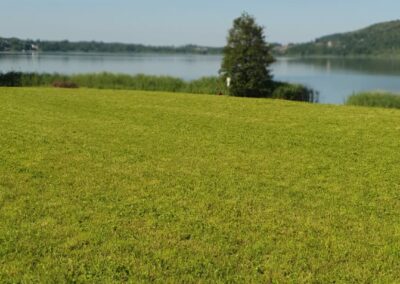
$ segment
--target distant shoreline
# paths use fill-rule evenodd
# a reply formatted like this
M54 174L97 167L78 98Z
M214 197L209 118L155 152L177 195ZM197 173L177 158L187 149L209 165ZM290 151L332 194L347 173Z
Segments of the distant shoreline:
M61 55L65 54L72 55L116 55L116 56L121 55L163 55L167 56L172 55L184 55L207 56L222 56L222 53L205 53L207 54L202 53L180 52L156 52L152 51L134 52L111 52L103 51L105 52L95 51L40 51L0 51L0 55L25 55L23 54L30 55L38 55L42 54L49 55Z
M82 41L74 42L66 40L60 41L25 40L16 38L0 38L0 52L88 52L98 52L121 53L126 52L130 53L134 52L136 53L153 52L171 54L185 54L189 53L198 54L221 54L223 49L222 47L213 47L190 44L179 46L155 46L140 44L114 43L109 43L93 41Z
M185 52L168 52L146 51L135 52L133 51L126 51L124 52L120 51L116 52L104 51L0 51L0 55L38 55L42 54L49 55L61 55L65 54L78 56L81 55L116 55L114 56L123 55L183 55L206 56L223 56L223 53L207 53ZM396 55L383 54L379 55L314 55L299 55L293 54L289 55L275 54L275 58L279 60L290 59L389 59L400 60L400 54Z

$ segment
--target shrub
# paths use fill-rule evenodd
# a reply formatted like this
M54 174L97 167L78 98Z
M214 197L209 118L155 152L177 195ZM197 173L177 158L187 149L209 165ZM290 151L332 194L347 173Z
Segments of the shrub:
M70 81L57 81L53 82L52 86L58 88L76 88L80 87L75 83Z
M298 84L292 84L280 82L275 82L274 90L273 90L271 98L298 101L313 102L317 102L318 100L318 92L305 86Z
M9 73L0 74L0 86L4 86L11 87L21 86L21 78L23 74L24 73L18 72L7 72Z

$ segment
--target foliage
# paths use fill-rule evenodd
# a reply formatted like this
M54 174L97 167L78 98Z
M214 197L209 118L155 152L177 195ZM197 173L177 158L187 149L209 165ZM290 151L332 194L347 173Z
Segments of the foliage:
M263 28L256 23L254 18L244 12L240 17L234 20L233 25L229 32L226 46L223 51L224 55L220 72L223 79L231 78L232 84L229 89L229 94L233 96L252 97L267 97L271 95L272 91L272 76L268 67L274 61L270 53L270 48L266 42Z
M66 75L56 74L43 74L15 72L11 72L3 74L0 73L0 86L58 86L62 85L65 86L69 85L89 88L110 89L125 89L155 91L177 92L201 94L227 94L228 92L224 83L219 77L206 77L187 82L181 79L167 76L152 76L140 74L133 76L124 74L102 73ZM273 92L272 97L276 98L301 101L312 102L316 101L316 93L311 89L298 85L291 85L287 83L273 82Z
M400 227L399 170L399 111L393 110L309 104L272 100L146 92L84 89L1 88L0 97L0 283L146 283L150 282L175 283L400 283L400 240L397 232Z
M191 93L215 94L221 93L226 95L227 91L225 85L225 83L218 77L208 76L210 77L204 77L197 80L190 81L186 86L184 89L184 92Z
M128 52L141 53L145 52L166 53L182 53L205 54L219 54L222 52L222 48L210 47L206 47L194 45L188 45L176 47L172 46L150 46L139 44L109 43L91 41L71 42L67 40L59 41L22 40L15 38L0 38L0 52L32 51L53 52L109 52L113 53L117 52L122 53Z
M14 72L10 72L3 74L2 72L0 75L0 86L5 86L9 87L16 86L23 86L23 82L21 81L21 77L22 73Z
M400 55L400 20L394 21L376 24L366 28L353 32L337 34L327 36L319 38L313 42L291 46L286 52L287 55L301 55L305 56L316 55Z
M198 80L187 82L181 79L167 76L154 76L139 74L134 76L123 74L101 73L76 74L72 75L28 73L16 72L10 72L8 73L0 74L0 86L51 86L56 82L62 83L65 82L72 82L82 87L105 89L130 89L156 91L183 92L190 90L194 93L200 93L204 91L209 91L214 93L215 85L216 80L210 80L206 78L202 78Z
M159 91L180 92L184 91L186 84L184 80L167 76L153 76L140 74L133 76L124 74L102 73L95 73L93 74L87 74L71 75L71 80L77 83L81 86L90 88L113 89L131 89L140 90Z
M52 86L58 88L79 88L78 84L75 83L70 81L57 81L53 82Z
M271 98L279 99L283 99L297 101L318 102L319 96L318 92L314 91L314 90L302 85L298 84L292 84L280 82L274 82L274 87L273 92Z
M365 106L374 107L393 108L400 109L400 95L382 92L363 92L361 93L353 94L347 99L346 104L349 105Z
M66 81L70 78L68 76L59 74L42 74L34 73L12 72L6 73L0 73L0 86L14 87L31 86L51 86L54 82L59 81Z

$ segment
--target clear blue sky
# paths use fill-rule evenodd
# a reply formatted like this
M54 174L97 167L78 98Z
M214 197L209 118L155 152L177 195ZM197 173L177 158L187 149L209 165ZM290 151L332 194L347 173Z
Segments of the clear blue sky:
M268 41L287 43L308 41L327 34L348 31L364 27L377 22L392 20L400 18L400 0L195 0L35 0L0 0L0 37L9 37L13 36L21 38L58 40L64 39L75 40L99 40L108 42L112 41L158 45L180 45L190 43L214 46L222 46L225 42L227 31L231 25L233 19L245 11L256 17L259 24L265 26Z

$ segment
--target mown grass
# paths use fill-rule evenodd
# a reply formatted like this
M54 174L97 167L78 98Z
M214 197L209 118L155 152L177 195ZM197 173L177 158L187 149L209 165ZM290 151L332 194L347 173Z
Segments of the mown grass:
M374 107L393 108L400 109L400 94L395 94L384 92L374 91L376 92L365 92L354 94L349 97L346 102L347 105L352 105L363 106Z
M186 282L295 283L310 282L369 283L373 282L392 283L400 281L400 151L399 111L395 110L319 105L272 100L129 91L48 89L44 88L0 88L0 282L22 283L91 282Z

